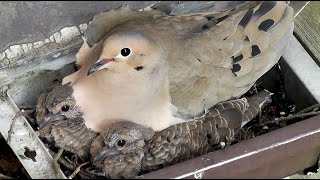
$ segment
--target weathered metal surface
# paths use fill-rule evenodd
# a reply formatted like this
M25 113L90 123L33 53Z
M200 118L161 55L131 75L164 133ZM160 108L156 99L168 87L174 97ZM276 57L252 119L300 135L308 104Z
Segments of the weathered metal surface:
M224 149L212 152L202 156L165 168L144 175L142 178L173 178L177 179L184 178L195 178L201 176L204 178L283 178L298 172L300 170L316 165L320 151L320 116L316 116L308 119L271 132L251 139L246 140L228 147Z
M47 149L42 142L38 137L23 115L20 112L18 108L9 95L0 99L0 131L2 135L7 141L7 142L21 163L27 171L31 178L41 179L56 178L56 173L53 168L52 158ZM60 177L66 178L62 171L59 171Z

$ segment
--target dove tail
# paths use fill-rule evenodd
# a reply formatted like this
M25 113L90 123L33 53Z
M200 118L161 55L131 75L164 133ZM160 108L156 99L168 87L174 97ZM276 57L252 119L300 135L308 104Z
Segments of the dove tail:
M274 94L266 90L264 90L248 98L247 99L249 106L247 110L245 112L243 116L242 128L245 124L246 124L256 116L258 115L258 114L264 106L271 102L271 96Z

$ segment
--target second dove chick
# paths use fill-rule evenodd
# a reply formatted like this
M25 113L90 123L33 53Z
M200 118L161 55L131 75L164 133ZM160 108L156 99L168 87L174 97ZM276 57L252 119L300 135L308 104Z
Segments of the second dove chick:
M263 91L247 99L244 98L220 103L210 109L208 113L201 119L177 124L169 127L161 131L156 132L149 128L127 121L112 123L103 135L104 143L104 147L93 159L94 163L101 168L104 173L112 178L133 178L140 172L145 172L158 169L164 167L202 155L208 152L232 142L235 135L244 125L257 115L261 108L270 98L271 92Z
M47 129L42 132L48 138L52 138L56 146L63 149L71 152L78 155L83 160L89 158L90 147L92 142L98 134L85 126L80 107L76 105L74 98L72 95L73 90L69 83L64 85L56 85L48 89L49 91L40 96L38 100L37 111L37 122L39 122L38 130L39 129L41 133L41 130L46 127Z

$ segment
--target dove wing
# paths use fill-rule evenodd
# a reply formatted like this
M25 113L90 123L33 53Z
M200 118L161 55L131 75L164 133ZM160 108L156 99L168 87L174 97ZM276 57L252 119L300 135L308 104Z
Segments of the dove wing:
M188 117L197 115L202 113L204 109L207 109L219 102L227 100L233 97L237 97L245 93L255 82L259 78L270 69L279 59L292 36L293 28L293 10L285 1L265 1L255 7L251 8L236 13L231 16L227 15L224 20L212 26L208 17L208 23L202 26L203 30L195 33L189 38L184 41L184 58L177 58L170 66L170 92L172 99L172 104L176 106L180 114Z

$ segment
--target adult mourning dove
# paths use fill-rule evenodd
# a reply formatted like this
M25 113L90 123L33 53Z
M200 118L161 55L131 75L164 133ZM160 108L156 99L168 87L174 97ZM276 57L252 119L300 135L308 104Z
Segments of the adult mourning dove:
M37 121L39 125L38 128L43 135L48 138L53 140L58 147L71 152L78 155L82 160L88 159L90 154L90 150L91 144L98 134L85 126L80 109L75 103L75 101L72 95L73 90L70 84L61 85L59 84L53 86L49 88L47 92L43 93L39 98L37 104L36 111L36 115Z
M103 135L104 143L104 147L93 159L95 165L101 168L104 173L112 178L134 178L140 171L144 172L161 168L202 155L219 147L221 143L230 144L233 140L235 134L248 122L257 115L263 105L270 101L271 92L263 91L247 99L245 98L220 103L209 109L209 112L201 119L177 124L169 127L161 131L156 132L149 128L127 121L112 123Z
M88 41L84 43L77 56L77 63L82 66L78 71L63 79L63 83L71 82L74 89L74 97L84 113L85 124L96 131L102 132L111 123L111 119L123 119L146 126L158 131L185 120L200 116L215 104L242 95L265 73L277 62L284 51L293 33L293 10L285 1L265 1L245 3L230 10L221 12L169 15L159 10L141 11L137 12L125 7L96 15L85 33Z

